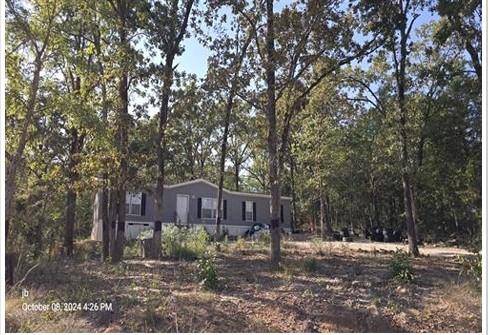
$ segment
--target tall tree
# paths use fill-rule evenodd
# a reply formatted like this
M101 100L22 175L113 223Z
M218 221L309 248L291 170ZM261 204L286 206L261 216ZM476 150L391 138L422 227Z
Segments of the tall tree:
M238 16L232 24L236 27L232 31L236 31L236 36L233 38L225 35L214 40L212 48L216 51L216 56L211 58L209 62L213 72L211 80L215 89L224 93L220 95L225 96L223 124L223 132L219 157L218 176L217 211L216 220L215 241L221 237L221 229L223 193L225 168L225 164L227 153L228 140L233 107L236 94L241 80L240 75L241 69L249 46L253 37L253 33L251 28L241 33L240 19Z
M64 97L65 112L67 128L66 133L70 134L68 149L68 162L65 169L68 181L66 197L64 241L64 253L68 256L73 256L73 246L77 199L77 192L76 188L80 175L80 162L83 148L85 144L88 129L93 118L94 112L93 106L86 103L93 97L94 90L98 84L95 73L95 56L93 50L88 47L92 40L93 28L92 21L86 17L91 13L90 9L75 2L67 2L62 13L62 19L56 28L59 32L57 53L57 57L62 61L59 72L63 73L66 90Z
M50 52L50 46L54 32L55 21L60 12L61 5L55 1L35 1L29 9L15 1L11 0L7 2L7 14L9 30L16 31L17 41L10 41L15 49L7 53L7 57L16 57L24 45L27 57L22 61L32 64L32 71L29 75L29 85L27 97L16 96L17 99L22 99L16 106L22 106L18 112L24 115L20 130L20 134L16 139L16 144L7 145L6 156L7 160L5 185L6 189L5 209L6 233L6 242L9 234L9 225L12 215L17 189L17 179L28 138L29 127L31 127L35 116L38 102L38 94L41 83L41 75ZM14 140L13 136L9 136L10 141ZM36 20L43 23L34 24Z
M372 27L383 35L386 43L385 48L391 54L392 66L396 83L398 119L397 126L397 130L399 138L400 156L400 172L402 181L406 223L409 246L409 252L415 256L419 255L417 244L416 223L414 219L414 214L416 213L415 204L413 200L413 188L409 155L410 145L407 130L408 125L407 94L408 85L407 76L407 67L409 64L409 55L412 43L411 36L415 21L420 16L420 12L424 5L424 1L416 1L407 0L403 1L389 1L381 3L370 1L366 1L360 5L364 7L366 15L371 17Z
M271 267L276 270L279 266L280 258L280 232L279 221L280 199L279 155L278 150L277 121L276 108L275 65L276 58L275 55L274 14L273 0L266 0L266 35L265 50L266 54L265 65L265 76L267 95L266 111L268 127L268 140L269 180L271 195L271 217L270 221L271 245Z
M19 2L8 0L6 18L8 29L12 32L7 40L12 49L7 49L7 64L14 64L7 67L7 75L9 79L9 87L6 91L6 97L9 110L7 117L15 120L6 135L7 139L6 152L5 208L5 242L8 247L10 223L14 214L16 197L18 190L17 179L25 167L23 163L25 150L29 140L29 133L34 123L35 118L38 114L39 101L38 97L42 82L42 72L51 53L52 38L54 33L55 22L60 12L61 5L56 1L35 1L28 7ZM6 284L14 284L14 257L11 251L6 251Z
M116 51L118 56L119 66L117 70L117 89L118 93L117 106L117 128L118 170L116 186L116 199L115 210L117 219L116 232L116 239L111 257L112 261L116 262L120 261L123 255L126 209L126 197L128 178L128 162L129 158L128 143L129 132L131 125L131 117L129 113L129 91L131 82L134 78L131 71L136 64L136 59L134 56L134 48L131 44L132 33L138 28L137 22L138 16L135 10L141 4L135 1L123 0L108 0L111 8L117 41L115 41L117 46Z
M369 36L366 43L360 45L353 40L352 32L357 22L351 10L342 10L339 1L310 1L303 6L299 1L293 3L278 14L271 14L277 17L277 40L277 48L273 47L274 60L268 59L270 42L269 25L270 19L267 13L264 54L258 50L266 69L266 91L267 101L265 110L268 117L268 126L275 124L276 134L272 135L269 128L268 142L269 146L269 158L272 164L275 159L270 156L274 145L269 140L275 137L278 158L277 165L278 170L277 175L281 177L288 155L289 141L292 121L300 112L314 88L320 84L324 79L342 66L373 52L378 46L377 36ZM276 119L272 121L271 108L271 92L274 92L274 111L276 104L280 103ZM324 20L328 17L331 21L332 25L323 25ZM274 68L274 77L272 81L272 71L268 70L268 66ZM279 199L276 204L279 207ZM269 66L270 61L274 63Z
M154 230L156 234L153 239L155 252L159 257L161 245L161 228L163 216L163 199L165 176L165 163L166 141L165 133L167 127L170 102L174 80L174 58L183 52L181 43L186 35L191 14L195 0L171 0L166 2L155 1L151 15L152 20L151 25L151 39L160 51L164 60L163 66L159 68L161 75L162 84L160 92L160 105L158 129L158 136L156 142L157 162L158 174L156 186L154 220Z

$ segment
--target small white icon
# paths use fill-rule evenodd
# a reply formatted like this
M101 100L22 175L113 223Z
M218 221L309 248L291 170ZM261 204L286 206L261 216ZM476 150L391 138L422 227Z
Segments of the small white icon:
M27 298L29 295L29 291L27 289L23 288L22 291L22 298Z

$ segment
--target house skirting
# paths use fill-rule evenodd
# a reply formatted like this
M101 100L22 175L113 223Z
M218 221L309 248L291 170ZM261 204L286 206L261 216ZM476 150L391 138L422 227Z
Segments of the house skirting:
M135 239L139 233L145 230L153 230L154 222L134 221L127 221L125 228L125 238L128 240ZM222 231L227 233L231 236L242 236L253 225L242 225L222 224ZM91 235L91 239L97 241L102 241L102 220L98 220L97 224L93 227ZM194 228L204 227L209 234L214 234L216 227L214 223L212 224L203 223L201 224L189 224L189 227ZM162 230L164 230L166 226L173 224L169 222L164 222L162 226Z

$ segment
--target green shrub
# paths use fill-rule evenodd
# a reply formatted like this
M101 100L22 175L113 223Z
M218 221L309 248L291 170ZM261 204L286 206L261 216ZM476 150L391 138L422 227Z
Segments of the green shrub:
M140 248L139 241L135 240L127 241L124 247L124 253L125 257L139 257L140 255Z
M471 255L459 256L457 260L461 267L460 274L464 274L470 277L477 282L481 282L482 276L482 256L479 252L475 252Z
M302 267L305 272L310 273L317 271L318 267L318 263L316 259L311 257L307 257L305 258L304 258L302 263Z
M201 286L207 289L211 290L216 289L218 285L218 281L216 261L215 256L211 254L206 253L200 257L197 262L197 278Z
M140 232L137 237L138 240L141 240L153 238L153 230L151 229L147 229Z
M196 230L192 230L187 236L186 240L185 247L193 252L198 256L205 253L210 243L210 239L208 234L204 228L200 227L200 228Z
M102 245L100 242L88 240L83 240L75 242L74 251L75 258L82 261L93 260L99 260L101 257L102 249Z
M391 274L394 279L404 282L410 282L414 280L415 276L414 271L410 262L410 259L408 254L401 250L397 250L393 255L390 264Z
M170 225L162 231L162 249L165 255L180 259L193 260L198 258L205 253L210 243L209 234L201 227L194 229L183 227L178 227L174 225Z

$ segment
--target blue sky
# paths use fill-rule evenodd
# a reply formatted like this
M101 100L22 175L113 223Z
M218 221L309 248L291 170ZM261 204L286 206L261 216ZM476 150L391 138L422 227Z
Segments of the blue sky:
M200 44L198 40L194 37L187 39L184 41L185 51L181 56L179 56L176 60L178 64L178 70L196 74L198 77L202 77L205 75L207 68L207 60L210 55L209 50ZM285 7L293 2L292 0L278 0L274 5L274 10L279 11Z
M188 73L193 73L202 78L205 74L207 69L207 60L210 55L210 51L199 43L199 41L194 37L184 40L185 52L176 59L179 71L184 71ZM428 11L426 11L415 21L415 29L426 23L437 18L435 15ZM275 11L279 11L286 6L292 3L292 0L280 0L275 3L274 7Z
M189 74L194 74L201 79L205 76L207 69L207 60L211 53L207 48L202 45L192 33L191 37L183 41L185 49L183 54L176 58L175 62L178 71L184 71ZM437 16L429 11L425 11L416 21L414 27L414 32L420 26L438 18ZM278 0L274 6L274 11L279 11L294 1L292 0ZM147 100L136 93L132 98L135 105L143 104L142 103ZM149 115L155 115L158 111L158 106L147 106L147 111ZM361 68L368 64L365 61L360 64ZM161 62L161 59L156 60L157 63ZM213 34L212 30L207 33ZM206 32L208 28L204 28Z

